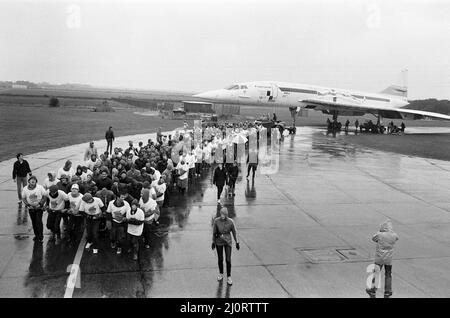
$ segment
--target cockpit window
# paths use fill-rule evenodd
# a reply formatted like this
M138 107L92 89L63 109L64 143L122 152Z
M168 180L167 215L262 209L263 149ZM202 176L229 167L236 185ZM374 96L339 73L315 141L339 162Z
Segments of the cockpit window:
M241 89L247 89L249 88L245 85L241 85L240 88Z
M238 85L232 84L234 85L231 85L225 88L227 90L235 90L239 89L239 85Z

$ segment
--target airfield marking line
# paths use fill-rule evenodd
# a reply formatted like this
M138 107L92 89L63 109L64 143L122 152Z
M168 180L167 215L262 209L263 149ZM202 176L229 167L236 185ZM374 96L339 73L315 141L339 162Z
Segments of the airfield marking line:
M71 266L76 265L75 270L71 270L67 281L66 288L64 296L64 298L72 298L75 287L75 282L76 284L77 279L81 280L79 268L84 250L84 247L86 243L86 230L84 230L73 262Z

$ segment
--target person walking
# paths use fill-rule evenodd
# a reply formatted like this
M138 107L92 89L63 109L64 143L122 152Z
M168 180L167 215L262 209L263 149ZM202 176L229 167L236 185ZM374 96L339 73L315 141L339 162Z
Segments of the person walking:
M183 156L178 164L176 168L178 176L177 183L179 192L183 195L185 194L188 184L188 174L189 170L188 165L185 160L185 157Z
M213 184L216 185L217 189L217 202L220 203L220 198L225 184L227 179L227 175L222 163L219 163L218 167L214 170L213 180Z
M236 181L238 177L239 173L239 169L237 165L237 161L234 161L232 165L228 168L228 183L227 181L228 187L228 195L231 196L235 196L235 187Z
M381 277L381 272L384 266L385 270L385 276L384 297L389 298L392 294L392 259L394 246L400 237L393 231L392 222L388 219L380 225L380 229L374 236L373 234L372 240L376 243L375 262L375 266L378 267L375 272L377 274L378 272ZM371 298L376 298L377 285L375 287L375 276L372 281L372 287L365 290Z
M232 244L231 233L236 243L236 249L239 250L240 248L236 227L234 221L228 217L228 212L227 208L223 207L220 211L220 216L214 219L213 224L213 230L212 243L211 248L217 250L219 273L218 277L218 281L222 281L223 277L223 252L225 251L226 260L227 282L230 285L232 285L231 273L231 262Z
M97 148L94 145L94 141L91 141L89 144L88 148L85 150L84 157L84 161L88 161L90 160L92 155L95 154L97 158L98 156Z
M68 195L69 204L69 208L67 212L69 216L68 229L69 239L69 243L75 243L79 234L81 231L84 219L82 215L79 212L80 207L82 200L83 195L80 192L80 188L78 184L74 183L71 187L71 191Z
M255 177L255 173L257 169L259 160L258 158L258 154L257 150L253 149L249 149L249 154L247 158L247 162L248 166L247 169L247 174L246 179L248 180L250 173L251 170L252 172L252 179L256 178Z
M125 237L126 225L126 215L131 208L128 202L123 200L119 195L114 201L110 201L108 205L107 211L107 216L111 221L111 233L110 231L111 248L114 249L117 247L116 254L121 254L122 250L123 242Z
M31 177L32 173L29 164L25 159L24 161L23 154L19 152L16 156L17 160L18 161L14 162L12 174L13 181L17 184L17 186L18 204L22 204L22 189L26 187L27 185L27 177Z
M59 182L58 181L56 178L56 172L52 171L50 171L49 173L48 171L47 177L44 181L43 186L45 190L49 190L50 186L55 185Z
M76 172L73 168L72 166L72 162L69 160L67 160L64 165L64 166L58 169L56 178L59 179L61 179L63 175L67 177L70 180L72 177Z
M115 139L114 133L111 126L110 126L106 132L105 134L105 138L107 142L107 146L106 150L107 150L109 154L110 154L114 153L112 152L113 142Z
M157 130L157 139L156 137L157 143L161 144L163 143L162 138L163 137L162 132L162 127L159 127Z
M110 202L114 200L116 195L112 192L114 191L109 190L105 187L103 187L103 188L95 193L95 197L100 198L102 201L105 207L108 207ZM99 231L101 232L105 232L108 228L107 222L107 218L105 217L101 217L99 227Z
M152 198L150 189L142 189L142 195L139 201L139 207L143 210L145 219L144 220L144 227L143 231L145 248L150 248L151 234L154 229L155 223L158 219L160 214L160 210L158 204L156 200Z
M60 226L62 215L67 211L66 207L66 203L69 199L67 195L64 191L58 189L58 185L53 185L49 187L48 196L48 208L47 210L48 214L47 221L47 227L52 233L52 234L49 240L50 242L54 242L56 239L61 240L61 233Z
M85 247L86 249L93 248L93 254L98 254L98 236L100 220L102 213L106 208L100 198L94 197L90 193L86 193L82 198L79 211L85 213L86 215L87 243Z
M131 205L131 209L127 211L126 216L127 221L128 225L127 230L130 246L130 250L133 254L132 258L134 261L138 261L139 243L139 239L143 232L145 216L144 212L139 207L139 202L135 198Z
M24 187L21 194L22 200L28 210L32 223L34 235L34 241L41 243L43 242L43 225L42 218L45 205L47 198L47 194L45 190L42 186L38 184L37 178L34 176L30 176L28 179L28 186Z

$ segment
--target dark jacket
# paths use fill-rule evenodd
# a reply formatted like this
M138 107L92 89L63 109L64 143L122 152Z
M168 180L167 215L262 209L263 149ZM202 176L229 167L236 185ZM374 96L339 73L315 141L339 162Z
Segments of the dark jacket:
M107 130L105 135L105 139L108 140L113 140L115 139L114 134L115 133L111 130Z
M31 173L31 170L27 161L25 159L21 164L18 159L14 164L13 166L13 170L12 175L13 179L16 179L16 177L22 177L22 178L27 176L27 174Z
M61 181L60 181L55 185L59 188L57 189L60 190L67 194L68 193L71 191L71 185L73 184L69 183L65 184L61 183Z
M217 186L224 186L227 178L226 172L224 168L220 169L217 167L214 172L213 180L213 184L214 184Z
M100 176L95 182L97 186L98 189L100 190L104 188L108 189L106 190L111 190L113 183L113 181L108 177L104 179L103 180Z
M109 202L115 200L116 197L113 192L108 190L104 193L103 194L102 190L101 190L96 192L95 197L100 198L106 207L108 207Z
M228 174L229 178L235 181L237 179L239 172L239 170L237 166L230 166L228 170Z

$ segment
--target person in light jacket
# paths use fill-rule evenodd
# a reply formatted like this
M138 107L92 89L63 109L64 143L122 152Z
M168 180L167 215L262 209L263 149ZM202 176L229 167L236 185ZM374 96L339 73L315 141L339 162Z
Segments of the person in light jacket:
M384 297L387 298L392 295L392 258L395 244L399 238L397 234L393 231L392 222L388 219L380 225L380 229L377 233L373 235L372 240L376 243L375 262L375 266L378 266L380 273L383 267L385 268L385 284ZM375 277L372 281L372 288L365 289L371 298L376 298L376 292L377 288L375 285Z
M223 252L225 249L226 260L227 280L227 284L232 285L231 272L231 262L232 242L231 233L236 243L236 249L239 250L240 248L236 227L234 221L228 217L228 209L224 207L220 209L220 216L214 219L213 224L212 249L217 249L218 262L219 272L218 281L222 281L223 277Z

